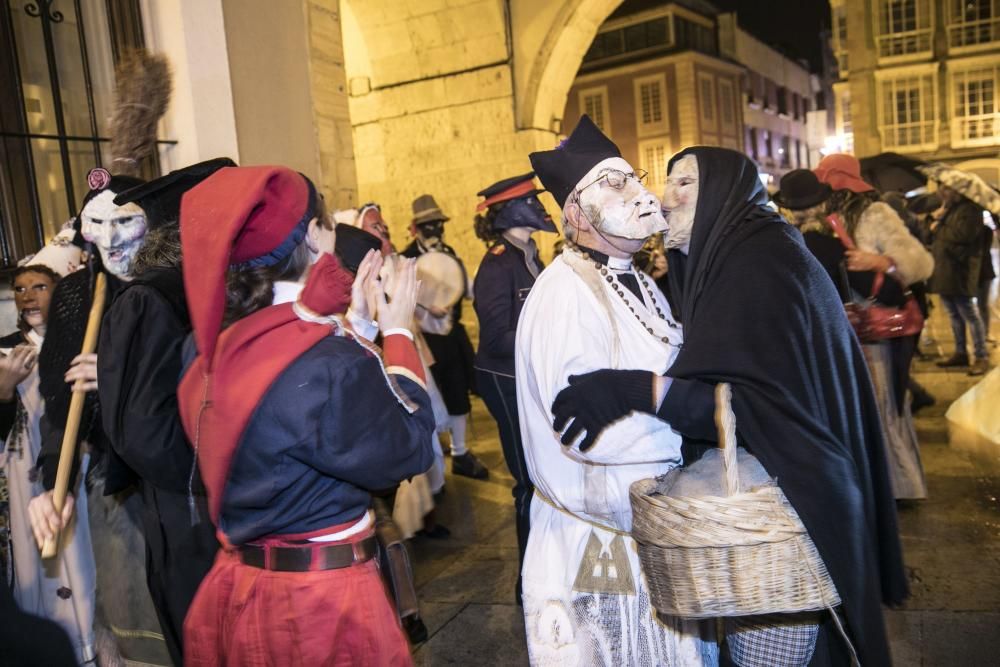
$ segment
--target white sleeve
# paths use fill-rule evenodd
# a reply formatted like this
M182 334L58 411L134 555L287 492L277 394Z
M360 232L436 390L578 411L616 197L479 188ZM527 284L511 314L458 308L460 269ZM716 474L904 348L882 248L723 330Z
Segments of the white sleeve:
M905 286L928 279L932 274L934 266L933 256L909 231L898 215L888 204L877 202L871 205L862 216L857 232L857 241L860 249L885 255L892 259L896 267L896 276Z
M551 436L551 447L560 447L565 455L575 460L606 465L626 465L659 461L669 458L663 449L651 444L650 431L669 430L669 425L651 415L634 413L614 423L597 438L593 447L584 452L580 451L576 443L571 447L563 446L559 440L560 434L553 429L552 405L559 392L568 385L570 376L611 367L611 348L617 345L603 310L597 302L579 290L566 290L547 298L530 300L521 316L516 345L518 392L529 392L524 398L533 403L533 419L545 419L545 428ZM537 437L539 424L532 426Z

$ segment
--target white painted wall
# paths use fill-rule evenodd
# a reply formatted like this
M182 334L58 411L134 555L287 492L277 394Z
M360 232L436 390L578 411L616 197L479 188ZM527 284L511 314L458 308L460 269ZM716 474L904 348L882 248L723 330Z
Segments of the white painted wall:
M173 92L169 108L161 126L161 137L178 141L178 145L161 148L161 167L164 172L207 159L226 156L240 163L229 61L221 0L140 0L147 46L151 51L165 54L170 61L173 74Z

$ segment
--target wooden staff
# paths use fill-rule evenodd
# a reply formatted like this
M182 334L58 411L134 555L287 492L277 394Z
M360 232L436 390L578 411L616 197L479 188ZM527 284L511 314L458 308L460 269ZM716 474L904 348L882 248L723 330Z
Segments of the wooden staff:
M53 495L53 502L57 515L61 516L68 490L70 476L75 458L75 452L86 392L82 388L84 380L78 379L74 385L62 442L56 480ZM103 272L99 272L96 277L92 306L90 310L81 354L92 354L96 349L99 331L103 314L106 295L106 278ZM42 550L42 558L53 558L57 553L59 536L58 531L55 537L45 540Z

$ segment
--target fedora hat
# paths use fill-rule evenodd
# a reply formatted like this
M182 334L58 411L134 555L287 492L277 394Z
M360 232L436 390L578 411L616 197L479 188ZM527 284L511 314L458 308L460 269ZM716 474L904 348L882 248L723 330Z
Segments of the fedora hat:
M825 183L821 183L816 174L807 169L796 169L787 173L782 177L779 185L780 189L773 197L774 202L780 206L790 210L801 210L813 207L827 200L832 194L832 187Z
M414 226L437 221L443 222L451 219L443 213L432 195L428 194L422 194L413 201L412 206L413 217L411 222Z

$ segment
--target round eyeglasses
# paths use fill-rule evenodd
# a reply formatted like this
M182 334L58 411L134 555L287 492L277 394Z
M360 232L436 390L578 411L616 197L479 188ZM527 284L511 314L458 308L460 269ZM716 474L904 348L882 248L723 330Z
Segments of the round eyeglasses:
M630 173L627 173L617 169L606 169L596 180L577 190L578 193L591 186L606 180L609 186L617 190L623 189L630 178L636 179L639 183L644 183L649 173L644 170L640 169Z

